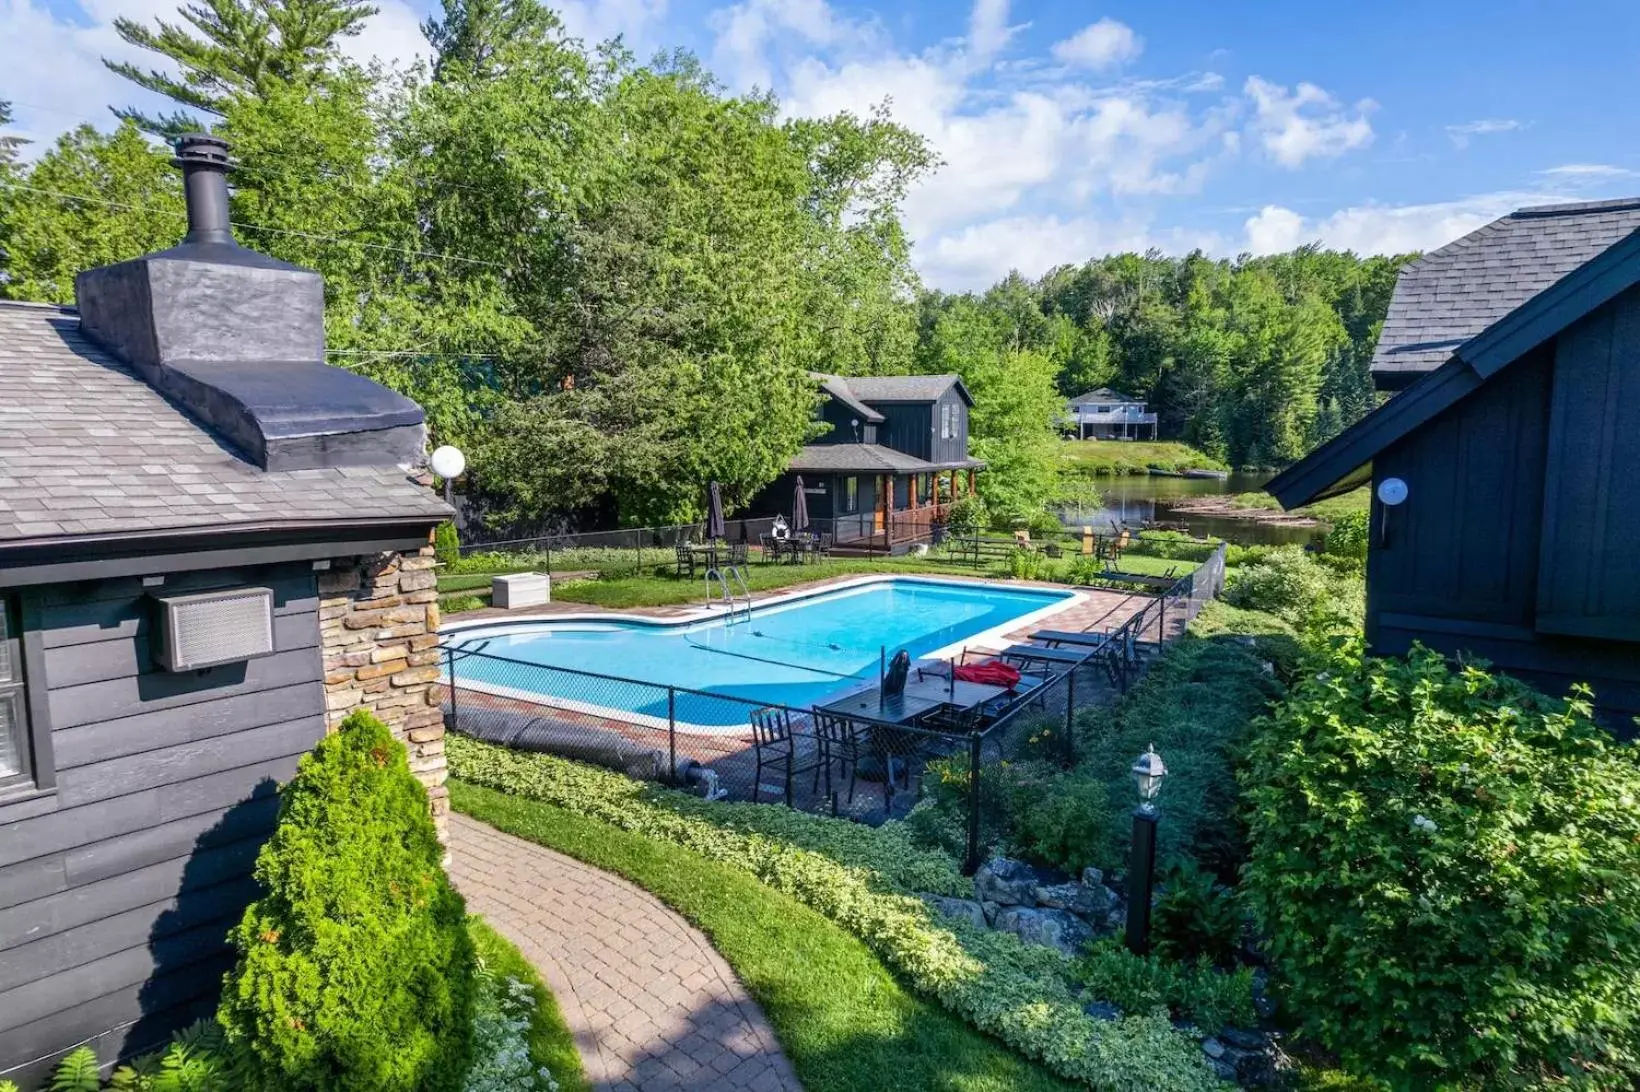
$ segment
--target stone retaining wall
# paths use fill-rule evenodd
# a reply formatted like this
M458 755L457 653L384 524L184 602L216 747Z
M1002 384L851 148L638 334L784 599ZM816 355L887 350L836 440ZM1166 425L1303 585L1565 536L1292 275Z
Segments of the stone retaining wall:
M440 691L437 634L440 619L437 598L434 550L430 546L412 554L389 553L367 558L338 558L329 570L317 574L328 722L333 730L355 709L369 709L408 746L410 768L426 787L441 839L445 838L448 807L443 716Z

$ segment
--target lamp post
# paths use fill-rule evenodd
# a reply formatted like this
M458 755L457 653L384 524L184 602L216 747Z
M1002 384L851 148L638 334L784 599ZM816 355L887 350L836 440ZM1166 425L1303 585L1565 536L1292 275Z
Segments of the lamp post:
M453 504L452 489L453 479L457 477L465 470L466 462L464 454L454 446L444 444L433 451L430 460L431 470L444 481L444 498L447 504Z
M1153 802L1167 773L1164 763L1151 744L1134 762L1131 768L1137 786L1140 803L1133 813L1133 826L1129 873L1129 897L1126 927L1126 943L1131 952L1142 955L1148 953L1152 894L1154 882L1156 832L1159 814Z

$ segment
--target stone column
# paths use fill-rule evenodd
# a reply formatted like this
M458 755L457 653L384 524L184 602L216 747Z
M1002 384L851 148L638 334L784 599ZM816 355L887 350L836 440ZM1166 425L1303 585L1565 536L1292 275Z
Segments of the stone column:
M426 787L441 838L445 837L448 799L437 632L440 621L432 547L411 554L388 553L373 557L335 559L330 570L317 574L328 722L332 731L355 709L367 709L379 717L408 748L410 768Z

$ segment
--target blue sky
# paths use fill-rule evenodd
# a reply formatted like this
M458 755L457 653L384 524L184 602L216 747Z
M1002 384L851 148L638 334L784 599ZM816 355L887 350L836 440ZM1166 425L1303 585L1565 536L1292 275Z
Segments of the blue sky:
M1563 4L1459 0L1378 3L1248 2L1049 3L1044 0L874 0L571 0L559 7L571 31L593 39L620 33L642 55L679 45L695 51L730 89L774 88L791 114L862 111L888 97L897 118L927 135L946 162L906 202L917 264L927 283L947 289L981 288L1015 267L1033 277L1053 266L1124 249L1270 252L1314 240L1367 253L1435 247L1519 205L1640 193L1640 5L1609 0ZM19 127L42 140L133 95L95 61L100 54L124 54L109 25L117 14L146 18L174 11L175 0L0 0L0 98L16 99ZM377 0L383 11L351 49L405 62L425 48L415 28L428 0Z

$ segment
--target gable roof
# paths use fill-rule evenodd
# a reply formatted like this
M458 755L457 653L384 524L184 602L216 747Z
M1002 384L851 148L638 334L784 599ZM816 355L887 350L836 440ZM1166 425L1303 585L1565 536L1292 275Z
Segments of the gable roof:
M973 399L957 375L948 373L936 375L882 376L868 377L848 377L844 381L855 397L867 403L886 402L907 402L920 403L937 401L955 384L966 405L973 406Z
M1107 387L1103 387L1080 394L1068 400L1072 403L1091 402L1107 402L1137 404L1144 404L1144 400L1133 398L1127 395Z
M865 422L878 423L884 421L884 416L868 406L858 398L850 388L848 380L840 376L821 373L810 373L821 382L822 389L830 396L848 408Z
M1640 198L1522 208L1416 260L1401 272L1370 365L1380 388L1399 389L1442 365L1460 348L1545 289L1640 228Z
M1267 483L1264 489L1288 510L1346 490L1364 482L1371 460L1380 452L1481 386L1485 381L1561 331L1640 283L1640 231L1633 231L1582 263L1470 338L1435 369L1419 376L1406 390Z
M262 470L151 387L131 367L91 343L73 311L49 306L0 303L0 547L45 545L67 539L126 538L164 532L281 529L305 526L435 522L448 518L449 510L430 490L396 467L352 467L274 472Z

